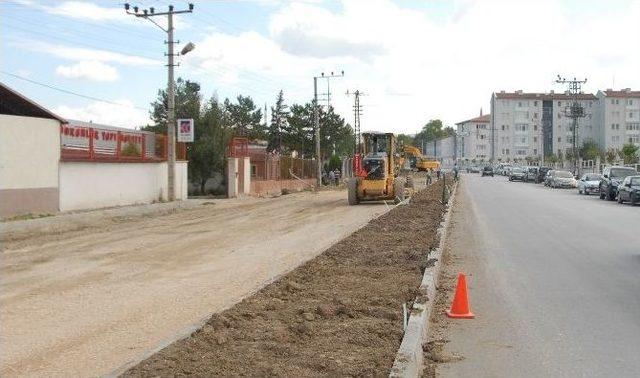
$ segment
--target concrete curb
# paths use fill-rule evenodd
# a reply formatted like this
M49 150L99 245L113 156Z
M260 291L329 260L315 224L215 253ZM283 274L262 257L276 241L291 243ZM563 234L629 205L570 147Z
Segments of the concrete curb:
M416 298L411 309L406 329L392 368L389 377L420 377L423 370L423 342L427 339L429 328L429 320L435 300L441 263L441 258L451 218L451 213L458 185L456 181L447 204L447 209L444 218L437 231L440 236L438 247L429 253L429 259L436 259L434 266L426 269L419 289L420 293Z

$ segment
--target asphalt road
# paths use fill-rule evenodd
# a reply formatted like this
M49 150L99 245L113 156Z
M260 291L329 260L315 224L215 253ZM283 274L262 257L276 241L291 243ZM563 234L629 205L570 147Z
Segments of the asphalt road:
M474 320L450 320L438 313L432 337L446 339L445 353L462 355L462 361L440 364L436 367L437 375L445 377L479 377L608 376L623 377L640 375L640 208L599 200L597 196L580 196L573 190L550 189L540 185L509 182L503 177L480 177L476 174L466 174L463 179L453 216L453 227L448 248L450 262L446 264L444 274L451 283L456 271L467 271L472 311L477 315ZM446 294L450 305L452 288Z

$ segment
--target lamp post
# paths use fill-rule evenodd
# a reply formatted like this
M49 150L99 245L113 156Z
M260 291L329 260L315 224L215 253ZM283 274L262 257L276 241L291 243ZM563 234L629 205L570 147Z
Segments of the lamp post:
M168 167L168 177L167 196L169 201L175 201L175 195L174 181L175 173L175 163L176 159L175 152L176 127L175 110L175 91L174 68L174 56L187 54L195 48L194 44L190 42L185 45L180 54L174 54L174 45L180 41L174 42L173 14L192 13L194 6L191 2L188 5L188 9L184 10L176 11L173 5L169 5L167 12L155 12L155 8L141 9L137 6L131 7L129 3L124 3L125 12L138 18L147 19L167 34L167 39L168 51L166 54L168 61L167 108L167 125L168 149L167 153ZM165 29L151 18L155 16L167 16L167 28Z

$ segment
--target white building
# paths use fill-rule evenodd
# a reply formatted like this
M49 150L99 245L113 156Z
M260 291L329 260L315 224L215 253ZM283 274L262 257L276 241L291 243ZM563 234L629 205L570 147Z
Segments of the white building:
M553 154L566 156L573 148L573 134L572 119L566 116L569 106L574 99L571 95L564 93L523 93L522 91L510 92L501 91L493 94L491 98L490 145L489 159L493 161L508 161L541 160L545 157ZM591 94L579 94L578 99L586 111L586 117L579 119L578 128L578 146L590 139L598 142L599 134L594 115L598 102L596 97Z
M628 88L617 91L610 89L603 91L598 91L597 96L599 103L595 116L599 125L601 125L597 138L601 148L607 149L611 148L619 150L626 144L632 143L640 147L640 91L632 91Z
M490 125L490 114L482 115L482 112L480 116L460 122L456 124L458 136L457 143L457 159L466 162L475 162L488 161L490 152L490 138L491 134Z

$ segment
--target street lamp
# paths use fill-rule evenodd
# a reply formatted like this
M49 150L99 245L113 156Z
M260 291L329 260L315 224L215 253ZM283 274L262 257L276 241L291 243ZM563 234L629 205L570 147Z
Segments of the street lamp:
M195 49L195 44L191 43L193 42L188 42L183 48L180 53L181 55L185 55Z

